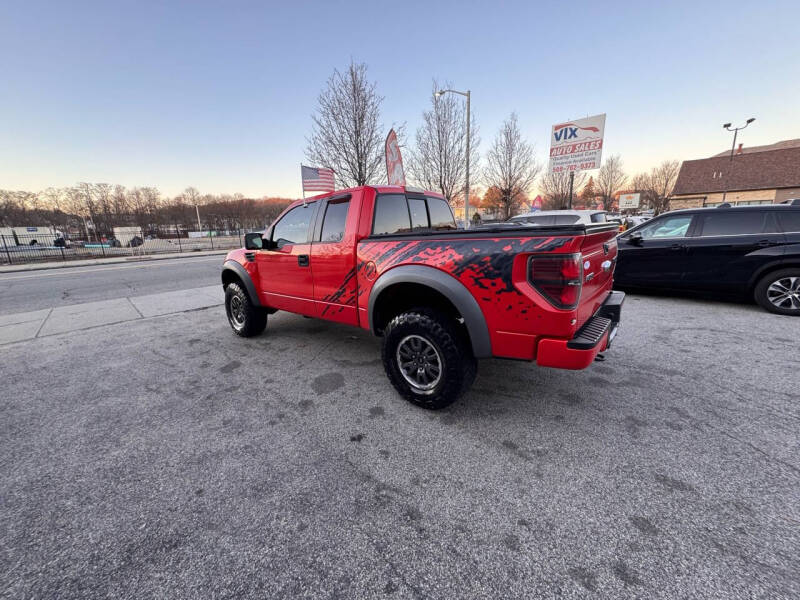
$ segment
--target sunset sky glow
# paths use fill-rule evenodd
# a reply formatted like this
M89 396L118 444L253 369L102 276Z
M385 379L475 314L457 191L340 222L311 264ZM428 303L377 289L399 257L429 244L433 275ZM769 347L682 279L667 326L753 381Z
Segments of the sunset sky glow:
M665 159L682 160L709 156L730 147L731 137L721 124L757 119L738 139L747 146L800 137L800 44L797 39L800 2L585 3L365 2L304 4L297 2L17 2L0 5L0 62L4 89L0 97L0 188L36 190L86 181L157 187L170 196L192 184L202 192L300 196L299 169L318 95L334 68L344 68L351 59L366 63L382 97L383 126L405 123L412 136L430 102L432 78L451 81L456 89L470 89L484 154L503 119L516 110L523 133L536 145L538 160L546 162L551 125L574 118L606 112L604 155L620 154L629 174L646 169Z

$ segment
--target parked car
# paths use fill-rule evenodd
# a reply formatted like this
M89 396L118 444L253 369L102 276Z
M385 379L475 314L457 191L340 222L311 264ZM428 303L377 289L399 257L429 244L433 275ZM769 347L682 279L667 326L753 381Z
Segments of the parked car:
M624 294L611 291L616 251L615 228L604 223L537 226L520 225L459 231L447 201L439 194L395 186L362 187L292 203L266 232L245 235L245 248L228 253L222 271L227 317L235 334L245 337L260 334L266 327L268 314L281 310L360 327L382 337L382 359L388 378L403 397L420 406L433 409L447 406L471 386L477 370L476 358L497 357L534 361L541 366L569 369L586 369L600 352L608 348L617 331Z
M596 210L551 210L547 211L536 211L517 215L508 219L507 223L525 223L535 225L561 225L601 223L606 222L606 211Z
M631 229L636 226L640 225L648 220L652 217L648 216L635 215L631 216L624 217L625 224L627 229Z
M625 289L668 289L719 292L737 297L752 298L771 313L800 316L800 206L787 204L692 209L664 213L618 236L619 254L615 278L616 286Z

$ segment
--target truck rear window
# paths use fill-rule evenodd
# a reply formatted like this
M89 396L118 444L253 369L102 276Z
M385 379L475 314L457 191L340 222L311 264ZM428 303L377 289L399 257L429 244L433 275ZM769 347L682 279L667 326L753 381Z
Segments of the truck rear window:
M434 229L457 229L450 207L444 199L432 197L428 197L427 200L430 219L430 226Z
M400 194L386 194L377 197L374 214L373 235L380 235L409 232L410 230L410 219L405 196Z
M407 198L401 194L380 194L376 200L374 214L373 235L387 235L410 232L412 230L433 228L434 229L456 229L456 225L450 208L446 201L440 198L431 197L421 198Z
M413 198L412 199L408 199L409 211L411 218L411 223L412 229L425 229L429 226L425 200Z

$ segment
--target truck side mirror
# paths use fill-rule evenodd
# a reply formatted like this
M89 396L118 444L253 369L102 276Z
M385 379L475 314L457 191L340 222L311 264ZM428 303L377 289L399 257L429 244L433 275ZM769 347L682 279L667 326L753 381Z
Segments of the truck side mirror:
M264 241L261 233L246 233L245 236L244 245L245 249L250 250L258 250L263 249L264 245L263 243Z

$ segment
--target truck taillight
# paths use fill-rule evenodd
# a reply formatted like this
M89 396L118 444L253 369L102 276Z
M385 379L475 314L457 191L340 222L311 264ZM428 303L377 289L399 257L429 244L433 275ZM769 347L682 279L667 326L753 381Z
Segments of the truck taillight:
M582 267L580 254L573 254L559 255L553 255L531 256L529 260L528 275L530 283L554 306L561 309L572 309L578 306L582 287Z

